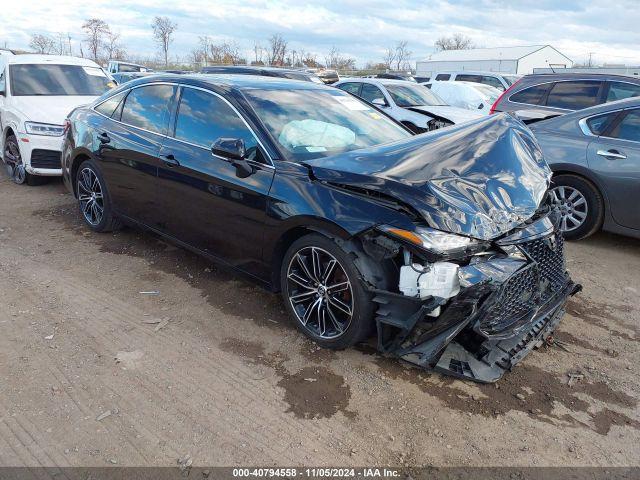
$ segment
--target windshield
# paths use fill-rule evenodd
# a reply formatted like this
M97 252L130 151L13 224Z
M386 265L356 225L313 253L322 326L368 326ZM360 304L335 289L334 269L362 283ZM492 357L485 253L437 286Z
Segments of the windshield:
M442 106L447 104L427 87L419 85L386 84L385 86L395 103L400 107L431 106Z
M502 93L494 87L489 86L481 84L473 84L472 86L489 100L494 103L500 95Z
M110 80L100 68L74 65L28 64L16 64L10 66L11 92L13 96L99 96L113 86Z
M249 102L272 136L281 147L288 160L296 162L324 157L344 152L390 142L410 137L412 135L384 115L352 96L339 90L309 89L283 90L272 90L252 89L243 91Z

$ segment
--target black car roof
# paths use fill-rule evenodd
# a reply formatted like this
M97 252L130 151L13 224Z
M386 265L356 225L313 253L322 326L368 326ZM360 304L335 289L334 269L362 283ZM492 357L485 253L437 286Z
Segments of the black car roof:
M632 83L640 83L640 78L632 76L619 74L607 73L584 73L574 72L568 73L558 72L556 73L541 73L525 75L522 79L525 80L537 80L541 79L548 80L560 80L585 79L604 80L611 79L623 81L632 81Z
M228 87L239 90L248 89L266 88L271 90L284 89L290 90L293 89L305 90L314 89L322 89L334 91L334 87L326 86L322 84L278 77L273 77L254 75L230 74L154 74L131 81L127 83L128 87L147 83L162 82L171 82L187 84L195 86L201 86Z

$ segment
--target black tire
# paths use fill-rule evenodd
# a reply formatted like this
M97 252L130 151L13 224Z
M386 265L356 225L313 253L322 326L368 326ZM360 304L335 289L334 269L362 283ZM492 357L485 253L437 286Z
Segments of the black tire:
M290 246L285 255L282 263L280 275L283 299L288 313L298 329L322 347L333 349L344 349L364 340L371 334L374 326L374 320L375 307L371 299L371 295L364 286L361 274L355 266L353 255L344 250L340 245L330 238L315 233L306 235L297 240ZM351 310L352 314L349 323L339 335L332 338L326 338L320 335L314 328L305 326L293 306L293 302L290 297L297 294L296 285L288 279L288 272L297 253L307 251L312 247L321 250L333 257L341 268L350 284Z
M49 177L45 176L34 175L32 174L26 173L26 179L25 183L30 186L39 186L48 183L49 179Z
M92 160L85 160L78 168L74 182L78 199L80 213L85 224L91 229L96 232L109 232L120 229L122 226L121 220L114 215L110 196L103 176L97 164ZM102 194L102 214L99 221L91 222L85 214L81 197L81 176L85 171L90 172L95 176L99 184L100 190Z
M564 238L568 240L578 240L583 239L599 231L603 223L604 217L604 204L602 195L594 184L590 181L580 176L572 174L560 174L552 178L552 189L557 187L564 186L577 190L585 199L587 207L586 217L580 226L568 231L563 231Z

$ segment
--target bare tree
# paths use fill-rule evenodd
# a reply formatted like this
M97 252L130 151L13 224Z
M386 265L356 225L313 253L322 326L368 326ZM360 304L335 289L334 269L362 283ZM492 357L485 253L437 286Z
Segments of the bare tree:
M106 36L105 49L107 56L107 60L111 59L120 60L126 57L126 53L124 49L121 45L119 41L121 34L115 32L109 31Z
M346 57L341 54L339 50L336 46L332 46L331 50L325 58L325 64L327 68L338 70L347 70L355 68L355 59L350 57Z
M211 61L215 64L233 64L244 63L244 58L242 60L238 45L234 43L223 42L219 44L211 44L209 49Z
M470 38L460 33L457 33L449 37L444 36L439 38L434 44L437 51L452 50L462 50L475 48L475 46Z
M46 35L38 34L31 34L31 40L29 45L31 49L37 53L42 54L47 54L51 53L54 49L56 45L55 41L50 37Z
M314 54L310 52L305 52L307 53L301 54L302 62L306 67L312 68L316 68L320 67L320 64L318 63L316 54Z
M282 66L284 64L285 58L287 51L288 42L279 34L275 34L270 37L269 42L269 48L267 54L267 59L269 64L272 65Z
M395 59L396 51L395 47L391 47L386 49L383 59L383 63L385 67L386 68L391 69L394 61Z
M408 62L411 56L412 52L407 49L408 41L401 41L397 43L395 50L395 62L396 70L398 71L402 68L408 68Z
M156 16L153 21L152 26L154 39L161 49L164 56L165 67L168 65L168 55L169 47L173 40L172 36L177 27L176 23L171 21L168 17L164 17Z
M204 63L204 67L208 65L209 57L209 46L211 43L210 37L206 36L199 36L199 45L200 45L199 49L202 57L200 61Z
M86 42L93 60L97 62L99 52L104 44L104 38L110 31L108 24L103 19L93 18L85 21L81 28L85 31L86 38Z
M256 41L253 46L254 60L252 63L254 65L263 65L264 63L263 58L264 52L265 54L265 49Z

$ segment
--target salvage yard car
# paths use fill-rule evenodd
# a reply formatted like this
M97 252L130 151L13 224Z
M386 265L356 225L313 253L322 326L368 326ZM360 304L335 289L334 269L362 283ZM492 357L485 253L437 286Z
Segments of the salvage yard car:
M40 184L44 176L61 176L61 149L65 118L70 111L79 105L91 102L114 85L106 73L93 61L75 57L48 55L17 55L0 57L0 151L10 176L15 183Z
M461 108L450 106L427 88L414 82L400 80L386 79L353 78L340 80L334 86L350 93L374 105L415 133L421 133L479 118L483 114Z
M552 175L533 136L520 121L508 115L487 116L473 122L415 136L371 106L338 89L308 82L247 76L196 76L184 75L137 79L72 112L64 142L63 177L67 188L76 196L84 223L95 232L108 232L125 223L138 225L209 258L249 274L283 296L286 308L299 330L325 348L344 348L366 339L375 331L379 350L424 367L482 382L493 382L549 336L563 316L566 299L579 289L565 269L562 237L557 228L558 216L545 195Z
M435 81L423 84L442 99L449 105L472 110L476 110L485 114L489 114L490 109L500 95L500 91L493 87L479 83L463 82Z
M540 144L546 159L555 173L553 178L552 199L560 210L562 216L561 227L567 239L582 239L601 229L640 238L640 137L640 96L577 111L563 116L532 124L531 128Z

